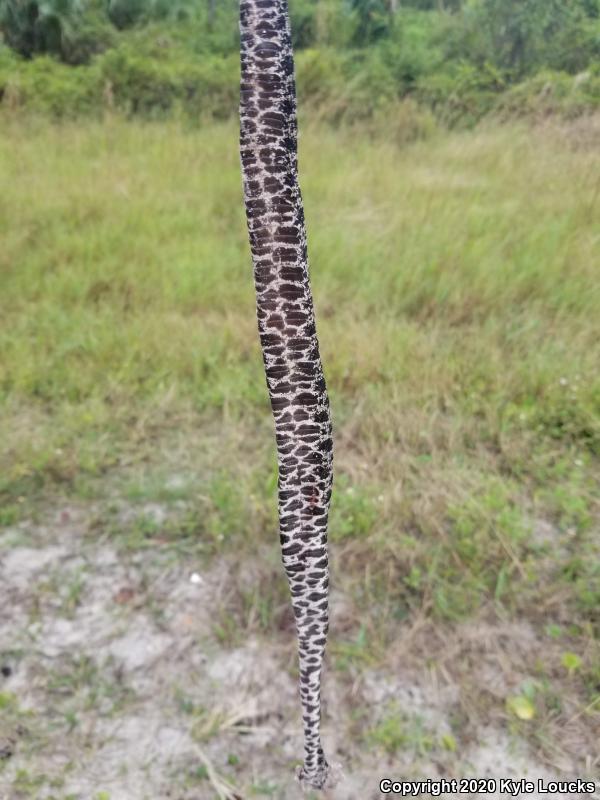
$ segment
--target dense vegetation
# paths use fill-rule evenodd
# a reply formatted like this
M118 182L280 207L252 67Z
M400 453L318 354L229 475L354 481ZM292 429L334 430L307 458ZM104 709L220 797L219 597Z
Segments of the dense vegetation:
M449 124L469 124L491 111L506 115L554 112L576 115L600 104L600 0L357 0L291 0L291 9L301 103L329 120L372 118L395 102L407 99ZM190 118L231 116L237 105L238 63L237 1L185 0L171 3L164 0L0 0L0 21L6 46L0 45L0 93L4 108L27 106L61 116L98 113L110 106L130 113L156 117L181 112ZM417 133L428 124L414 111Z

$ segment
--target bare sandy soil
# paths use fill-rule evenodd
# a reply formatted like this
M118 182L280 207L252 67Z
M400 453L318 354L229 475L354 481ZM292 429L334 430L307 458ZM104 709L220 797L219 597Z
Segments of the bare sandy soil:
M261 797L294 799L302 795L292 775L302 753L299 706L295 678L295 643L290 629L225 646L214 633L215 608L232 587L231 555L204 563L181 557L165 546L127 553L102 533L90 534L88 522L95 509L62 505L50 511L45 526L23 523L5 530L0 539L0 714L0 799L20 798L98 800L193 800ZM457 680L451 668L434 670L403 657L402 648L431 634L426 625L399 632L399 651L385 666L366 664L345 672L328 667L324 686L324 738L330 759L342 765L343 779L324 796L346 800L380 798L380 778L405 779L454 777L556 779L598 776L599 749L586 729L569 733L572 743L553 759L538 760L516 730L492 717L462 715L464 734L460 747L454 747L457 709L476 688L500 696L510 687L510 669L504 669L501 648L531 652L537 647L534 632L524 623L486 624L484 620L467 624L445 643L449 664L478 663L469 673L472 687ZM390 754L361 735L380 720L390 703L412 727L406 746ZM332 633L350 610L342 593L332 597ZM150 510L160 520L165 511L156 504Z

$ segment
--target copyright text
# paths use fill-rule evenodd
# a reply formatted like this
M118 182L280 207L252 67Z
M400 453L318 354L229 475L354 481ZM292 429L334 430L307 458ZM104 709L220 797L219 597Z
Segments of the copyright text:
M580 779L568 781L567 780L549 781L541 778L536 781L524 779L506 778L497 779L493 778L478 779L474 778L409 781L395 781L389 778L385 778L380 781L379 789L384 794L399 794L403 796L416 796L422 794L429 794L436 797L446 793L463 794L480 793L485 794L500 793L515 797L521 794L532 794L536 792L543 794L565 793L594 794L596 787L595 782Z

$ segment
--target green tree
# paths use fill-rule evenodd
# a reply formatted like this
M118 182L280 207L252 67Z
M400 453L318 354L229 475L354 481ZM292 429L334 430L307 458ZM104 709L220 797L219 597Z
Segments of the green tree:
M353 43L359 46L367 45L385 37L390 31L392 26L393 6L388 0L350 0L350 8L356 19L356 23Z
M588 23L589 13L594 11L594 0L480 0L470 6L474 24L487 39L486 46L488 60L500 67L512 71L518 76L528 73L542 66L575 70L588 61L594 48L593 32Z
M65 41L72 31L76 18L80 11L80 4L75 0L48 0L44 2L35 2L31 0L0 0L0 27L7 43L23 56L30 57L37 52L62 55Z
M7 44L24 57L29 58L38 53L54 55L69 63L82 63L88 60L92 53L102 51L111 43L111 33L105 11L104 0L90 0L86 3L81 0L46 0L39 2L32 0L0 0L0 28Z
M151 3L147 0L108 0L108 15L112 23L119 29L124 29L132 26L144 19L150 17Z

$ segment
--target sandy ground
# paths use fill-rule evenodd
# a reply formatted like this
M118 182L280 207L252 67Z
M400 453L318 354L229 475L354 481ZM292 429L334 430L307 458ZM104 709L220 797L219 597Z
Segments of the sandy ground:
M205 564L182 558L166 547L123 553L106 535L89 536L89 511L66 506L53 509L45 526L23 523L2 532L0 543L0 715L0 799L22 798L96 800L193 800L261 797L294 799L303 796L292 775L302 753L299 704L296 691L294 641L290 632L274 634L273 639L252 637L226 648L213 633L214 610L233 580L227 557ZM597 771L597 754L584 742L579 758L561 757L553 767L537 762L519 736L494 722L475 721L466 748L430 748L426 743L448 734L461 687L426 670L403 670L401 662L396 670L364 666L347 674L328 668L324 685L324 739L330 760L342 764L342 780L322 797L356 800L385 797L378 789L382 777L398 780L456 777L554 779L584 777ZM408 747L389 755L381 748L367 746L357 733L392 703L419 728ZM483 660L476 680L489 682L492 688L503 681L502 670ZM345 598L337 592L332 599L332 636L345 609ZM479 639L503 633L474 628L464 636ZM528 627L510 634L527 646ZM537 792L515 796L550 797Z

